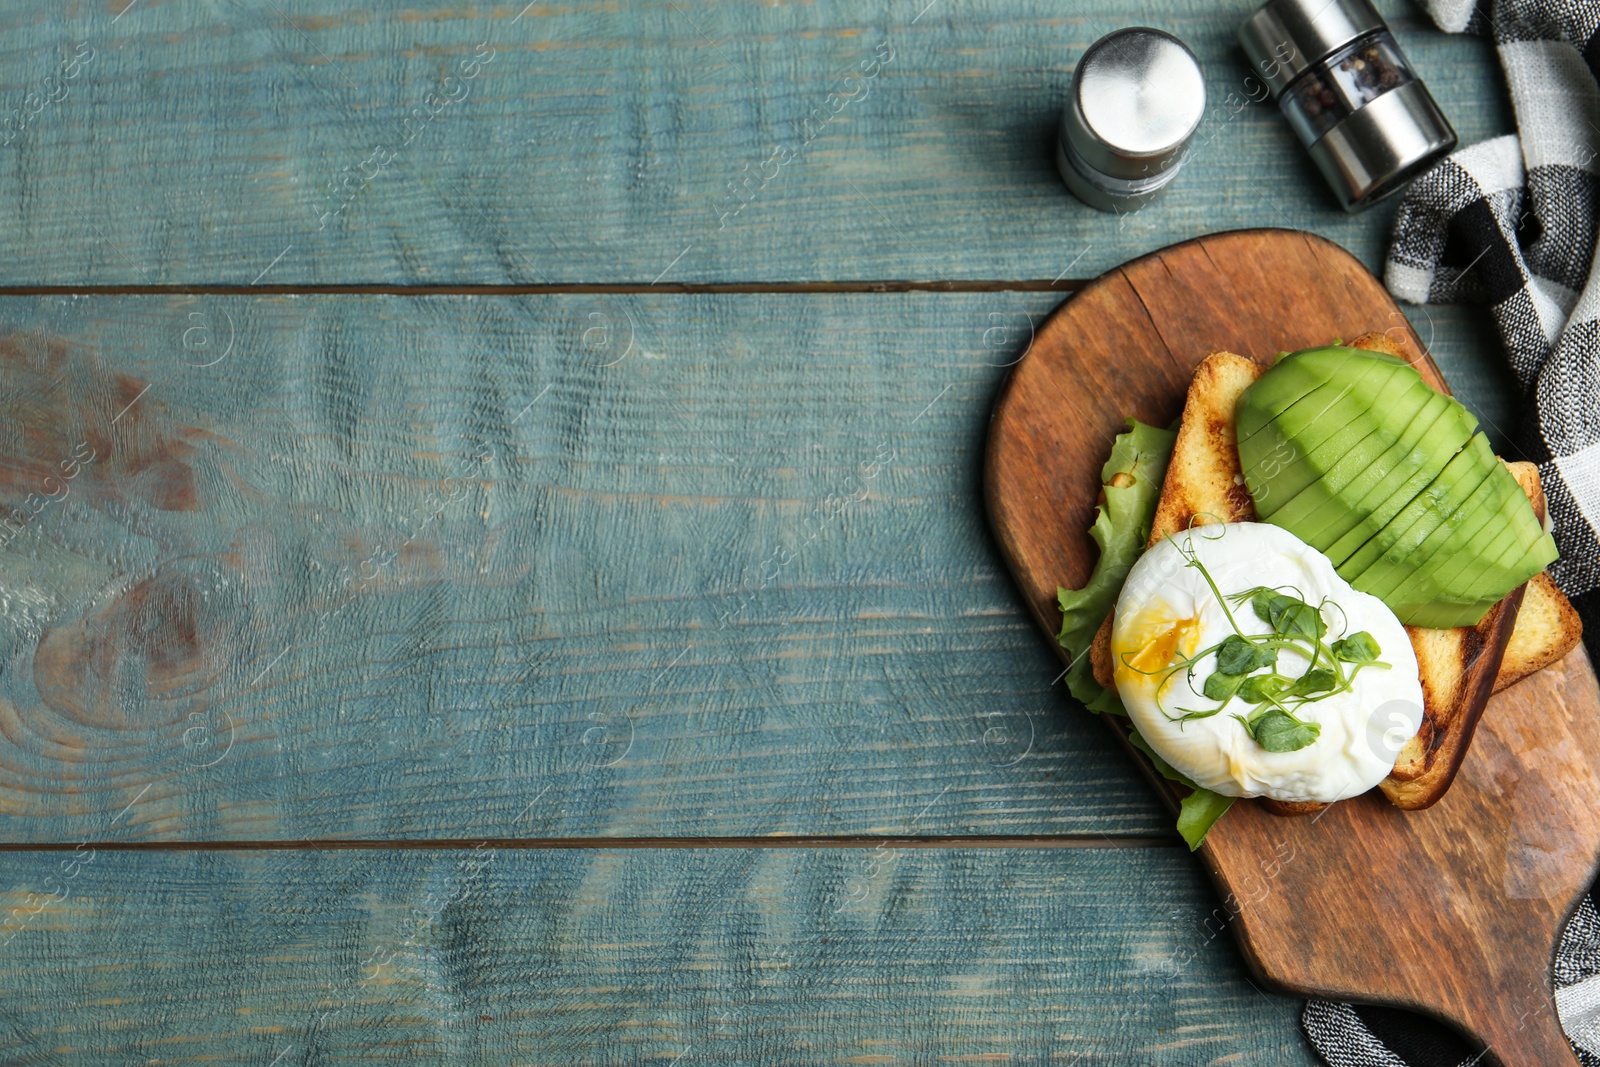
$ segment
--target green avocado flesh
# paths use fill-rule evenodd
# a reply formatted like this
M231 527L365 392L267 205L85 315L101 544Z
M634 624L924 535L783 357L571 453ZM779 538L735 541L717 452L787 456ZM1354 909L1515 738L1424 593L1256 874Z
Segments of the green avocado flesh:
M1408 565L1417 555L1424 540L1436 527L1455 514L1488 475L1494 458L1485 438L1477 435L1449 461L1440 475L1407 503L1395 517L1337 568L1340 574L1356 588L1382 596L1377 590L1384 589L1387 568L1395 564Z
M1403 559L1400 566L1391 567L1390 581L1379 586L1374 575L1369 592L1401 602L1428 598L1439 591L1435 585L1446 573L1458 570L1464 558L1473 559L1467 553L1453 556L1431 571L1428 567L1436 553L1448 549L1457 530L1483 529L1490 532L1483 545L1481 559L1474 560L1475 577L1492 583L1496 574L1504 570L1498 565L1507 545L1500 534L1515 531L1502 523L1501 514L1517 501L1500 479L1486 478L1456 514L1437 526L1410 559L1416 565L1408 567ZM1523 496L1522 508L1531 512ZM1506 523L1516 522L1507 515Z
M1355 522L1341 495L1363 493L1378 481L1376 471L1384 462L1396 463L1414 448L1413 427L1423 426L1415 431L1417 437L1445 406L1443 398L1418 378L1413 387L1403 390L1395 401L1396 418L1392 424L1357 418L1350 425L1368 431L1356 442L1329 440L1309 456L1309 465L1322 473L1279 507L1258 507L1258 514L1273 515L1273 521L1285 527L1304 530L1303 540L1324 551Z
M1325 552L1337 566L1393 518L1413 497L1434 480L1452 456L1471 439L1477 427L1477 419L1457 402L1441 396L1447 408L1430 429L1419 438L1410 452L1390 470L1378 472L1380 481L1358 500L1351 496L1355 522Z
M1411 625L1439 628L1476 625L1487 611L1497 603L1499 598L1491 596L1475 602L1461 602L1447 599L1420 601L1406 601L1404 589L1396 592L1396 604L1393 610L1402 617L1412 616ZM1514 588L1544 570L1558 556L1553 539L1548 533L1541 532L1532 549L1524 550L1519 547L1516 551L1523 553L1523 557L1515 563L1515 570L1510 573L1521 576L1501 580ZM1501 560L1500 566L1503 570L1509 561Z
M1513 481L1509 486L1503 478L1487 479L1469 508L1464 508L1460 522L1464 528L1485 530L1486 540L1481 556L1462 552L1431 569L1419 568L1408 580L1398 584L1391 594L1398 602L1423 601L1453 589L1456 600L1465 596L1475 600L1492 597L1499 588L1520 584L1551 560L1540 562L1535 570L1525 571L1531 548L1537 549L1545 535L1522 489ZM1446 540L1437 537L1431 549L1435 552L1448 547Z
M1402 368L1374 360L1363 360L1357 369L1316 388L1277 415L1254 437L1241 443L1241 458L1247 485L1264 487L1260 493L1251 488L1258 515L1265 518L1328 472L1336 460L1375 429L1375 421L1361 417L1387 391L1393 389L1395 373Z
M1492 463L1494 458L1485 438L1475 437L1447 466L1438 479L1415 498L1392 523L1370 541L1383 546L1377 560L1359 572L1355 571L1357 557L1369 553L1366 544L1346 563L1343 574L1356 588L1383 598L1412 575L1426 574L1431 557L1442 545L1456 543L1467 527L1466 518L1476 509L1472 503L1487 483L1492 483L1492 466L1473 454L1479 444ZM1410 516L1413 520L1402 532L1391 533Z
M1360 351L1366 356L1404 366L1404 362L1382 353L1371 353L1335 346L1309 349L1283 356L1269 372L1252 385L1257 391L1254 403L1248 410L1241 406L1236 410L1236 434L1239 441L1246 441L1285 410L1306 396L1309 392L1326 384L1344 365L1346 351Z
M1398 441L1385 452L1363 468L1337 492L1323 491L1324 502L1319 510L1304 513L1286 511L1280 521L1285 524L1297 524L1317 539L1310 542L1333 558L1331 548L1349 535L1351 549L1363 542L1380 528L1371 522L1371 513L1352 506L1349 502L1386 501L1398 486L1424 469L1429 452L1418 447L1428 430L1450 412L1447 399L1428 388L1429 395L1422 411L1406 428ZM1318 492L1321 485L1314 483L1299 496ZM1464 443L1471 433L1464 429L1459 432L1459 443Z
M1327 554L1340 574L1357 589L1378 596L1409 626L1475 625L1488 609L1555 559L1554 541L1543 530L1518 483L1477 430L1477 419L1456 401L1433 390L1412 366L1394 357L1339 345L1290 353L1245 390L1236 409L1240 462L1258 514Z
M1236 409L1236 435L1240 443L1248 440L1280 413L1300 400L1313 389L1327 382L1333 372L1328 366L1302 361L1288 362L1286 358L1274 366L1271 384L1258 393L1254 404L1248 411L1241 406ZM1264 375L1254 385L1258 386L1269 377Z

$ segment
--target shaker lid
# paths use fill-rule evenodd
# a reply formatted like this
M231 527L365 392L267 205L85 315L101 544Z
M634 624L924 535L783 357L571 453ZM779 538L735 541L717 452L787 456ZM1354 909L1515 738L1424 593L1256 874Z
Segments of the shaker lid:
M1135 180L1156 175L1180 159L1205 110L1205 89L1201 67L1193 54L1178 38L1154 28L1134 27L1112 32L1089 46L1074 72L1072 100L1063 117L1064 133L1078 156L1091 168L1117 179Z
M1386 27L1370 0L1269 0L1243 22L1238 31L1238 39L1250 62L1253 72L1265 81L1274 99L1299 74L1340 47L1364 34Z

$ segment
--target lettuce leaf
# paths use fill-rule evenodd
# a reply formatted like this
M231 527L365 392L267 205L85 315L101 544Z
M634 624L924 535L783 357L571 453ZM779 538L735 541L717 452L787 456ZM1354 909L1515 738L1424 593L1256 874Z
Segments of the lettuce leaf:
M1212 825L1229 809L1236 798L1201 788L1158 755L1128 720L1129 741L1149 759L1154 767L1164 778L1188 787L1191 791L1180 803L1180 813L1176 824L1178 831L1192 851L1198 849Z
M1077 591L1058 587L1058 603L1064 618L1058 641L1072 658L1065 679L1070 693L1094 713L1128 714L1114 690L1103 687L1094 679L1088 653L1096 632L1112 609L1129 572L1146 545L1176 434L1129 418L1128 431L1116 436L1110 456L1101 471L1105 501L1098 506L1090 535L1101 551L1088 583ZM1131 743L1148 757L1162 776L1192 789L1181 802L1177 828L1191 850L1197 849L1212 825L1227 811L1234 799L1197 786L1160 757L1128 722Z
M1101 474L1105 501L1097 506L1095 520L1089 533L1101 552L1087 584L1077 591L1058 587L1058 603L1064 617L1058 641L1073 659L1065 678L1069 691L1092 711L1127 715L1114 690L1105 689L1094 680L1088 652L1097 631L1112 609L1131 568L1146 545L1176 434L1129 418L1127 432L1117 435Z
M1230 808L1236 798L1196 787L1190 794L1182 799L1176 828L1192 851L1198 849L1212 825Z

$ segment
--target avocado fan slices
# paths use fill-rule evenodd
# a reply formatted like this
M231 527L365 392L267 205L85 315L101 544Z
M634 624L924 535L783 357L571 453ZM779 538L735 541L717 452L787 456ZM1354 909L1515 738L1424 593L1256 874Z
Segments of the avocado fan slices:
M1263 520L1280 525L1328 555L1341 575L1356 588L1380 597L1409 626L1475 625L1491 606L1556 559L1554 542L1535 517L1517 481L1494 454L1472 415L1458 402L1431 389L1411 365L1388 355L1334 344L1287 355L1242 393L1236 411L1239 453L1247 487Z

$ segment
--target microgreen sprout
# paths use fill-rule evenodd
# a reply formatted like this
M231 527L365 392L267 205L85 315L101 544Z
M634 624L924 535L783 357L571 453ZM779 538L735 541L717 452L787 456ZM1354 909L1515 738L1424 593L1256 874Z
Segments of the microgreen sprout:
M1307 705L1351 691L1356 674L1363 668L1389 669L1376 639L1369 632L1346 633L1349 620L1341 606L1326 596L1313 606L1295 586L1258 586L1224 596L1189 541L1177 549L1187 566L1198 570L1224 613L1232 633L1222 640L1189 656L1178 650L1170 664L1155 671L1133 667L1124 653L1123 664L1137 672L1160 677L1156 689L1157 705L1170 721L1181 723L1217 716L1232 699L1252 708L1247 714L1233 714L1254 741L1269 752L1292 752L1316 742L1321 725L1301 719L1295 712ZM1168 681L1180 672L1216 707L1179 710L1182 714L1171 714L1161 707L1161 693ZM1272 628L1265 634L1244 634L1228 604L1249 603L1254 614ZM1307 669L1296 678L1277 672L1279 650L1290 649L1307 660ZM1215 653L1216 667L1197 688L1194 684L1199 662ZM1339 616L1339 633L1330 644L1327 617L1334 610Z

